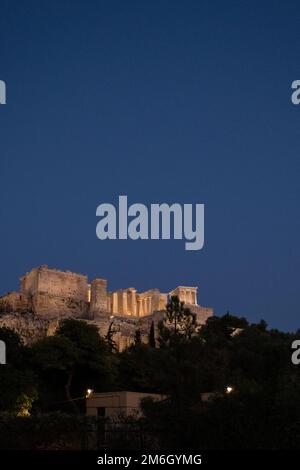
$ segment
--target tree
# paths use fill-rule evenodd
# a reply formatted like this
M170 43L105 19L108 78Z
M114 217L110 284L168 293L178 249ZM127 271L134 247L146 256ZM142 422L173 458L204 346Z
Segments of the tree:
M116 360L112 354L113 351L107 346L114 345L113 336L111 338L111 343L100 336L97 326L88 324L84 321L70 319L66 319L61 324L56 334L67 338L71 340L73 344L77 349L78 355L75 372L77 378L75 390L77 394L84 394L87 388L96 388L100 391L108 387L111 387L114 381ZM114 333L112 324L110 330Z
M0 384L0 410L13 413L19 413L22 399L26 397L32 404L37 398L37 393L36 378L32 371L28 369L28 365L24 364L24 370L8 364L6 365L1 365Z
M178 327L180 327L180 325L184 317L184 303L179 300L178 296L171 296L170 300L167 305L166 308L166 318L171 325L174 323L174 330L175 336L178 332Z
M20 417L26 417L30 416L31 409L34 402L38 397L38 393L33 393L29 395L25 393L21 393L18 397L16 402L15 409L16 415Z
M60 384L65 389L65 397L72 406L73 410L78 410L83 403L87 388L92 388L101 391L111 387L115 379L116 363L110 352L104 339L99 336L98 328L94 325L90 325L83 321L71 319L65 319L60 324L54 336L42 339L32 347L33 357L33 361L39 374L43 386L44 383L44 395L46 399L49 384L57 395ZM51 372L50 376L43 373L43 371ZM73 397L77 398L75 402ZM44 400L46 405L47 399Z
M120 389L144 392L161 392L161 376L164 372L167 364L161 360L164 355L158 348L152 348L147 344L141 344L135 344L126 349L119 354L118 373L118 386Z
M107 333L105 337L105 340L110 352L117 352L117 346L115 341L114 340L114 335L115 335L117 331L115 327L114 326L114 322L112 321L109 326Z
M141 344L142 342L141 332L139 328L137 330L136 328L135 335L134 344L137 345Z
M71 392L71 387L75 371L75 367L79 359L79 351L69 338L57 335L44 338L34 344L32 348L32 360L35 367L41 371L57 371L63 373L65 377L64 381L65 397L77 413L78 409L74 401L73 400Z
M149 334L149 343L150 347L154 348L156 347L155 332L154 322L152 320Z
M171 296L170 300L167 305L165 315L163 321L160 322L158 326L159 330L159 341L161 345L167 345L175 341L184 340L189 340L196 331L196 316L188 308L184 307L184 302L179 300L178 296Z
M234 316L227 312L224 316L220 317L214 316L208 318L205 325L201 326L198 333L202 340L213 346L217 347L221 347L229 341L236 335L248 327L248 323L246 319L242 317L238 317Z

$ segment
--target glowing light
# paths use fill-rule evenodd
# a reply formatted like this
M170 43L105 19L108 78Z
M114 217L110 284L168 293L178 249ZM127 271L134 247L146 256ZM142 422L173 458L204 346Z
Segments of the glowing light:
M86 396L87 399L93 392L93 390L91 389L87 389Z
M229 394L233 392L233 387L229 386L227 386L226 389L226 393Z

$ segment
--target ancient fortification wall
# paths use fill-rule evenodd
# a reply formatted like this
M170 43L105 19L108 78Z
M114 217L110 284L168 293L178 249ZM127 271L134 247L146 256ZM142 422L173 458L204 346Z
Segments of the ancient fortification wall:
M27 297L17 292L11 292L0 298L0 313L3 312L9 313L10 312L20 312L30 310Z
M33 312L39 315L44 315L55 318L62 318L66 317L83 318L87 317L88 303L88 287L87 276L85 276L67 271L65 272L53 269L49 269L48 266L40 266L24 276L21 280L21 293L28 299L28 303L31 304Z
M104 313L109 312L109 306L110 306L108 293L107 292L107 281L104 279L94 279L91 284L91 294L89 310L89 318L94 319L100 316Z

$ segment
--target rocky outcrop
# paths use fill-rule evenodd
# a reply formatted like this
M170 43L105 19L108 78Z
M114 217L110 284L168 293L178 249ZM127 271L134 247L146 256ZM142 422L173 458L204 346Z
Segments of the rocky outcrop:
M0 327L6 327L16 331L19 335L22 341L25 345L29 345L38 340L46 336L53 335L59 323L57 319L49 319L45 317L41 317L36 315L31 312L9 312L11 313L2 314L0 318Z

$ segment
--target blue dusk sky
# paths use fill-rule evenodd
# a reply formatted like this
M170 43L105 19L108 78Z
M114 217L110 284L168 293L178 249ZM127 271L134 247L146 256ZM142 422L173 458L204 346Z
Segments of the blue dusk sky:
M291 82L300 78L300 9L297 1L166 1L0 0L0 78L7 84L7 105L0 105L0 221L0 294L17 289L19 276L41 264L108 279L109 290L133 286L140 290L157 287L165 293L178 285L198 286L198 300L201 305L213 307L218 315L229 312L246 317L251 323L264 318L271 327L292 330L300 327L300 248L299 243L300 221L300 107L291 103ZM96 238L96 207L103 202L116 203L121 194L127 195L130 203L205 203L205 247L199 251L185 251L184 241L132 240L101 241Z

